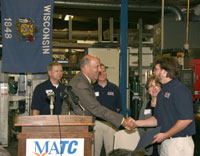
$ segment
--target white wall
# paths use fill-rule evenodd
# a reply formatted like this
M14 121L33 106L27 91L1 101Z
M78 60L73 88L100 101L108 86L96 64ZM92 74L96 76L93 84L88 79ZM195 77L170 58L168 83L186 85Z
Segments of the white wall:
M118 87L119 85L119 55L120 57L119 49L109 48L88 48L88 54L94 55L99 57L101 61L104 65L108 67L107 70L107 76L109 81L117 85Z

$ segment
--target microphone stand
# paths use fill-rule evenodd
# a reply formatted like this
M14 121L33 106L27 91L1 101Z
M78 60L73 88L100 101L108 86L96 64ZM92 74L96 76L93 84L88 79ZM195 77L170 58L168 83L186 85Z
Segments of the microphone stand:
M83 111L82 115L85 116L85 108L81 105L79 99L78 102L79 108L80 106Z
M50 115L53 115L54 105L54 97L52 95L50 98Z

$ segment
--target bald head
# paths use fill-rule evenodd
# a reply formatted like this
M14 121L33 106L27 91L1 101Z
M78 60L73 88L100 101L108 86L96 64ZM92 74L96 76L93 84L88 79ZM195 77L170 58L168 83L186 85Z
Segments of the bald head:
M92 60L98 59L99 61L99 58L95 56L91 55L86 55L81 59L80 63L80 67L81 69L84 68L85 65L89 65L90 64Z
M90 55L85 55L82 59L80 63L80 67L82 72L88 76L91 80L97 80L100 70L101 72L100 65L100 59L98 57Z

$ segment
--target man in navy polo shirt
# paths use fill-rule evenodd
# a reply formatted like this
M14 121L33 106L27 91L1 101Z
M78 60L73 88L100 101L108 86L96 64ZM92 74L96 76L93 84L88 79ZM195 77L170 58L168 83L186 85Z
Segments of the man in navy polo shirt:
M54 105L53 114L61 114L61 109L63 101L63 96L65 88L65 86L64 85L60 83L61 77L62 79L63 72L61 64L60 64L56 62L51 62L47 67L48 74L50 79L42 83L37 86L36 87L33 94L31 109L32 109L32 114L35 115L49 115L50 113L50 99L48 96L49 92L50 93L54 94Z
M158 142L158 143L162 142L161 145L161 151L160 156L176 156L180 155L183 156L193 156L194 150L194 143L191 136L195 134L195 127L193 110L192 95L189 89L185 86L177 79L180 71L180 66L176 58L168 56L162 56L156 60L154 73L156 80L160 81L163 85L162 84L162 89L159 93L157 97L157 103L154 116L151 117L145 120L137 120L135 124L139 127L161 126L161 132L154 136L154 140L153 143Z
M100 66L101 70L100 74L99 74L97 82L94 85L95 94L97 99L100 103L102 105L106 107L115 112L120 112L121 108L122 110L121 96L119 88L114 84L108 81L107 78L106 68L102 63ZM118 129L111 124L102 119L97 117L95 123L95 128L94 126L95 134L95 156L100 156L102 147L103 143L104 144L106 153L106 155L113 150L114 142L114 135L115 133Z

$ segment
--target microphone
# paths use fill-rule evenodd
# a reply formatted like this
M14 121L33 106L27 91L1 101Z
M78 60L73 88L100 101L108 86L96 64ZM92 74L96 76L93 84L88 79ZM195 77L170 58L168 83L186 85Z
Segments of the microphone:
M70 95L71 98L74 104L79 106L82 110L83 112L83 117L84 115L85 109L80 103L79 98L72 90L72 86L68 85L67 84L66 89Z
M68 115L72 114L71 113L71 111L73 111L72 103L70 102L69 97L70 97L68 92L66 88L65 88L63 96L63 100L67 103L68 107Z
M54 103L55 99L54 101L55 93L54 94L53 90L46 90L47 97L50 99L50 115L53 115L54 105Z
M79 97L75 95L75 94L72 90L72 86L67 85L66 88L70 95L74 103L74 104L78 105Z

